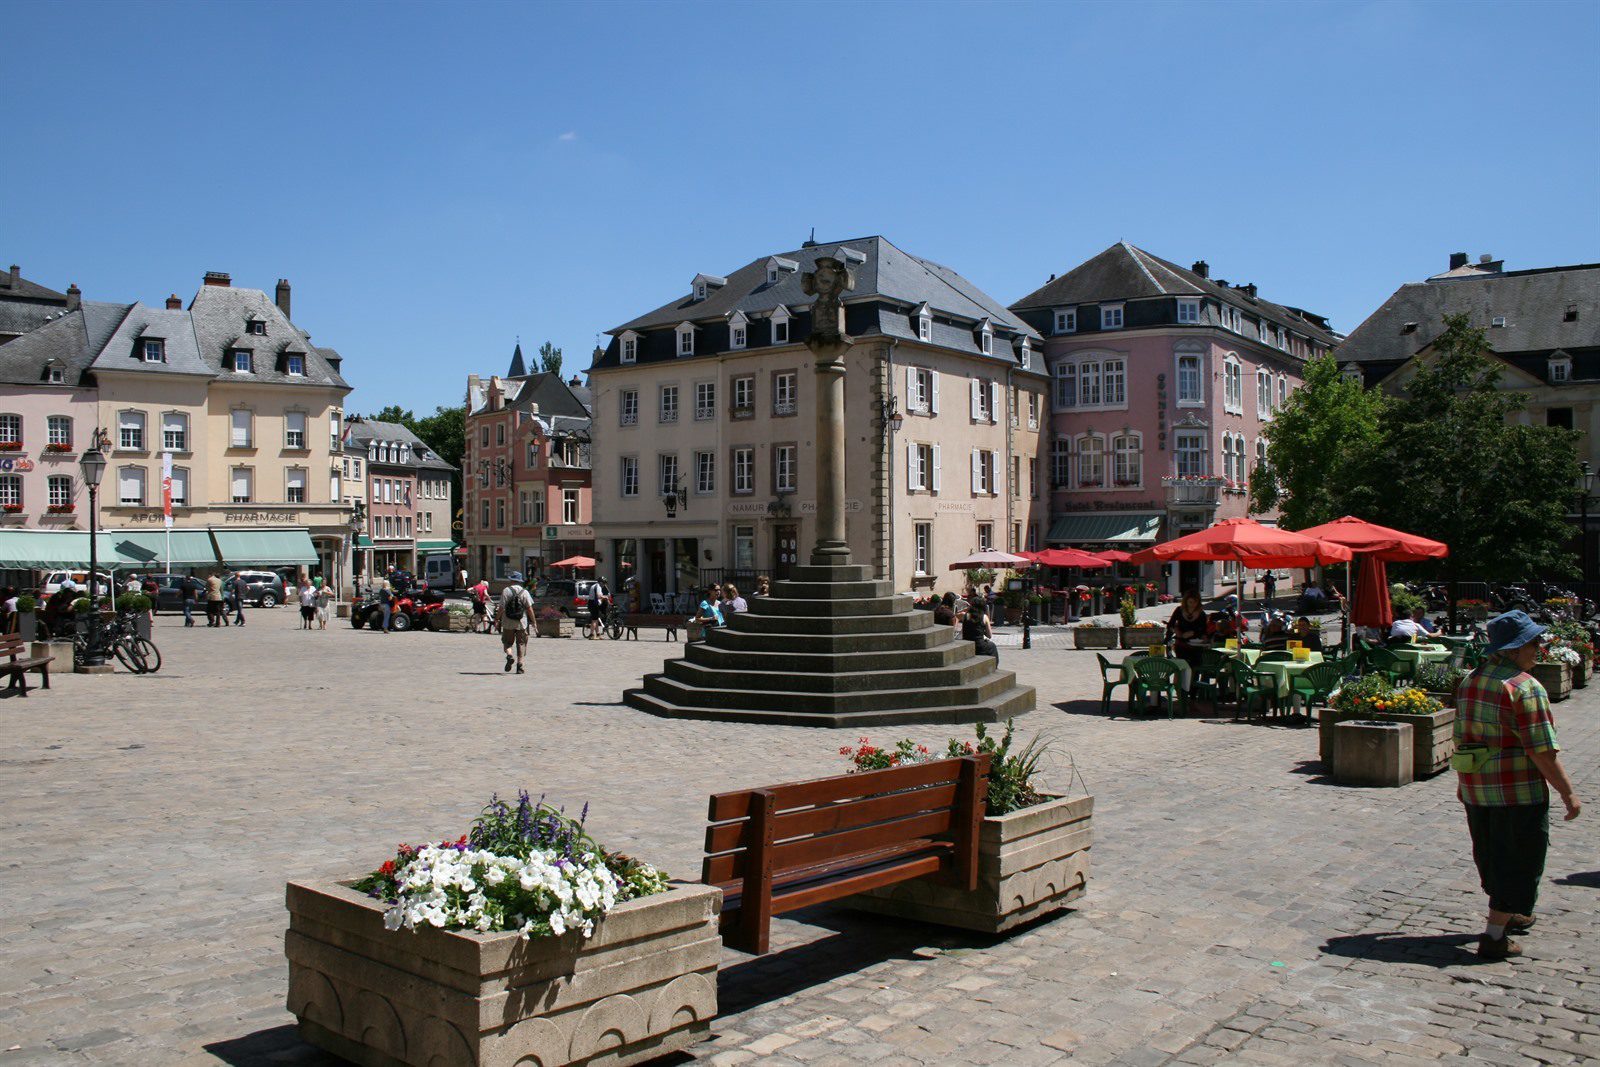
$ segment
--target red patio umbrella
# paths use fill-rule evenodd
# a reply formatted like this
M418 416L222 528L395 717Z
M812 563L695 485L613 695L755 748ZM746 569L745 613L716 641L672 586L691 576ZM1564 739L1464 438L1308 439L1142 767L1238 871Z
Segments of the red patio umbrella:
M1349 561L1352 551L1341 545L1304 536L1298 533L1266 526L1247 518L1224 519L1208 528L1130 554L1129 562L1136 564L1177 560L1200 561L1238 561L1241 565L1240 590L1243 584L1242 568L1291 567L1309 567L1325 563Z
M1387 628L1393 622L1385 562L1414 562L1447 556L1448 544L1371 523L1353 516L1343 517L1299 532L1304 535L1344 545L1363 558L1349 620L1355 625Z
M1061 567L1075 567L1088 569L1110 567L1112 563L1100 555L1070 548L1056 549L1052 548L1029 554L1037 564L1044 566Z
M1126 562L1130 560L1131 554L1123 551L1111 549L1090 553L1112 563L1121 562Z
M592 557L580 556L569 557L551 564L550 567L570 567L582 569L593 569L597 563Z

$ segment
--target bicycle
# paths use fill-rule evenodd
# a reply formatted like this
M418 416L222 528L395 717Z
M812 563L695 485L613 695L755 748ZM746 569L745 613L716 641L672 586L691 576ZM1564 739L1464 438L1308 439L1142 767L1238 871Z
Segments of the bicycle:
M611 640L619 640L623 637L625 623L623 610L620 604L612 601L606 614L603 624L603 630Z
M474 618L472 632L483 634L493 633L497 627L496 617L497 607L494 603L486 604L483 613L474 612Z
M153 642L138 635L136 629L135 615L123 613L100 625L97 645L91 648L86 634L74 634L74 662L85 662L91 652L110 653L132 674L158 673L162 664L161 654Z

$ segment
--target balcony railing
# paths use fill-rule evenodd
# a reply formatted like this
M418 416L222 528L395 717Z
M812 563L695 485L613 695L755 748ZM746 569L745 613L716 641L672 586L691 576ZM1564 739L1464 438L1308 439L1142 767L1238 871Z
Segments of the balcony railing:
M1214 506L1218 504L1221 492L1226 482L1225 478L1209 476L1179 476L1162 478L1162 483L1166 489L1167 502L1172 505L1197 506Z
M779 416L787 416L796 414L796 403L792 401L780 401L774 403L774 415Z

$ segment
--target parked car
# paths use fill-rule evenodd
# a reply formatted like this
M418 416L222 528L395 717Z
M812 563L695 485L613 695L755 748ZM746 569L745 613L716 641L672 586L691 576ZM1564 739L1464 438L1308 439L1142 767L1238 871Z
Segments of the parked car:
M203 577L168 573L160 573L147 576L154 579L158 587L157 592L153 599L156 613L166 612L181 613L186 583L192 583L192 589L197 591L200 599L199 612L204 613L204 604L205 582Z
M587 624L589 619L588 600L598 586L601 596L610 596L604 582L596 579L548 579L539 583L534 594L535 615L547 607L553 606L561 610L563 614L580 624Z
M44 597L48 598L58 591L69 575L80 590L87 591L88 570L59 570L46 573L42 587ZM106 595L110 587L110 577L103 571L98 573L97 593L102 596Z
M248 599L253 600L258 608L274 608L286 600L286 589L282 576L272 571L256 570L241 570L237 572L244 580L248 591Z

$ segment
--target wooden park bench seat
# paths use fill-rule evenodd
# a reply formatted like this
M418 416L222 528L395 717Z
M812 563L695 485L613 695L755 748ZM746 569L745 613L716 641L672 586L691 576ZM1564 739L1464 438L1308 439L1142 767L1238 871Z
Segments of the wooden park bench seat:
M25 697L29 694L25 675L30 671L40 672L43 689L50 689L49 666L54 658L50 656L34 657L28 654L27 644L20 635L14 633L0 636L0 669L10 674L8 688L20 690L19 696Z
M978 873L978 837L988 785L989 754L976 755L714 795L710 798L702 881L723 890L722 933L726 945L757 955L768 951L771 918L779 914L912 879L935 876L959 888L976 889Z

